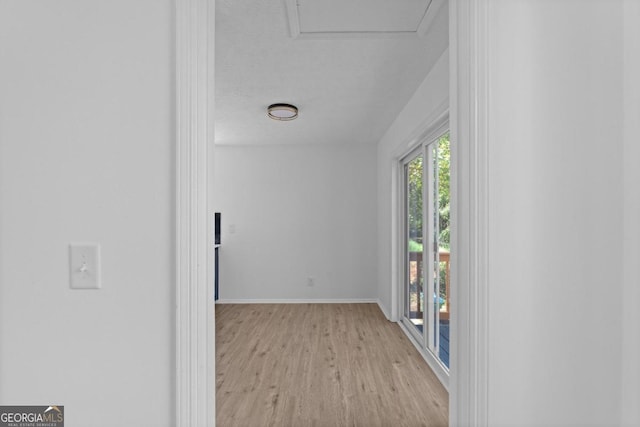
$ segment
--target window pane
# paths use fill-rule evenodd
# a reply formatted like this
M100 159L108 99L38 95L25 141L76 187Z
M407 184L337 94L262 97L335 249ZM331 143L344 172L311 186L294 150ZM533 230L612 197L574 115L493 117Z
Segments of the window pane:
M423 159L420 155L406 165L407 199L407 214L408 234L407 238L408 246L407 251L408 255L408 288L406 306L407 316L419 332L423 332L424 295L423 288L423 224Z
M436 299L439 326L438 331L438 354L442 362L449 368L449 334L450 302L449 298L450 282L450 165L450 145L448 133L437 140L437 163L436 167L437 173L437 233L436 240L438 244L437 280Z

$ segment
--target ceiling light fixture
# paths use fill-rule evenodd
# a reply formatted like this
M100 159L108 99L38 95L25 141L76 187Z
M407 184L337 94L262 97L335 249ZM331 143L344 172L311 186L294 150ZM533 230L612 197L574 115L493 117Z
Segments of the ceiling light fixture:
M298 108L292 105L283 103L277 103L269 106L267 110L268 116L272 119L280 121L287 121L296 119L298 116Z

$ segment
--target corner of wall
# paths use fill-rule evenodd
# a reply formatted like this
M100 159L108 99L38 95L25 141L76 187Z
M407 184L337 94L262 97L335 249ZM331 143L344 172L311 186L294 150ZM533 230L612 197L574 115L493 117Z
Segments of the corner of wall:
M380 309L387 319L388 320L393 322L391 315L388 313L390 313L386 307L379 298L376 301L377 304Z

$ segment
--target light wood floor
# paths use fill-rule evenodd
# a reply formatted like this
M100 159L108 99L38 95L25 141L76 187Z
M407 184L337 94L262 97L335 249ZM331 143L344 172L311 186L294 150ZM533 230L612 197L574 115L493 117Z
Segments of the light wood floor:
M448 394L397 324L387 321L376 304L225 304L216 306L216 426L221 427L246 427L263 426L296 427L310 426L323 427L353 426L382 427L446 426L448 422Z

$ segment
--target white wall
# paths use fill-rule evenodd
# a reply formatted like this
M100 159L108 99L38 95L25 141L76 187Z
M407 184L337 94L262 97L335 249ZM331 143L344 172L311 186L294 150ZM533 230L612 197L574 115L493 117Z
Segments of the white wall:
M100 426L118 425L169 426L174 424L173 378L174 374L173 303L174 299L173 90L173 2L168 0L106 1L68 0L37 0L25 1L0 0L0 267L0 404L64 404L68 426ZM102 290L70 290L68 283L68 242L89 240L102 244Z
M638 362L640 358L640 279L640 213L640 169L637 164L640 154L640 119L640 84L637 77L640 73L640 2L629 0L624 2L624 121L624 264L623 313L622 330L623 336L622 359L622 384L621 399L622 409L621 424L628 426L640 425L640 368Z
M429 121L440 107L447 105L449 96L449 58L448 49L443 45L444 52L440 51L439 58L423 82L382 138L378 145L377 161L378 175L378 203L377 207L378 217L377 231L378 235L378 266L377 270L378 296L381 306L389 317L393 316L392 280L395 273L392 267L392 233L394 226L392 219L392 208L396 201L391 190L395 182L393 178L393 168L399 158L409 149L408 144L418 136L415 131L420 128L429 125Z
M222 245L220 251L220 300L376 299L376 203L375 146L357 145L351 146L325 145L303 145L294 146L217 146L214 170L214 189L216 209L222 213ZM315 278L315 287L307 286L307 277ZM229 231L231 225L235 226L235 234Z
M621 376L621 324L623 269L623 85L623 19L622 2L569 0L554 2L499 0L489 10L489 264L490 287L488 392L489 426L616 425L620 422Z

